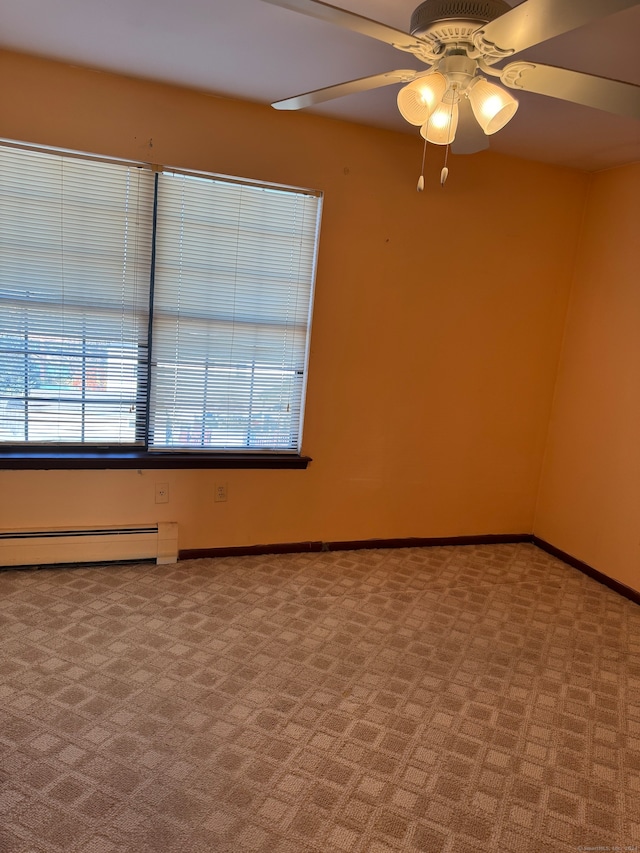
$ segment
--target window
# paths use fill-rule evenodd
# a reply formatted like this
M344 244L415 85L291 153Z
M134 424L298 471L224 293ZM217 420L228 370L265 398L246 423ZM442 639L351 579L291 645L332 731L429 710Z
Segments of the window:
M157 172L144 165L105 161L3 145L0 151L0 453L18 449L51 453L136 450L148 454L299 454L300 448L312 300L321 200L317 193L172 171Z

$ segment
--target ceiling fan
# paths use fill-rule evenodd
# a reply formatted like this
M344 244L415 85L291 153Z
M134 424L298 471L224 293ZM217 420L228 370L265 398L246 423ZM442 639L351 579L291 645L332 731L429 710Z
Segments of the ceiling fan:
M426 69L389 71L316 90L272 103L276 109L293 110L311 106L336 98L397 83L405 84L397 96L398 108L404 119L418 127L426 142L449 146L454 153L474 153L488 147L488 137L506 125L518 108L518 101L505 89L485 78L497 78L508 89L533 92L581 104L608 112L640 119L640 86L529 61L512 61L497 68L493 66L528 48L598 19L637 5L640 0L526 0L513 8L504 0L425 0L413 12L408 33L318 0L263 0L268 3L307 15L389 44L426 64Z

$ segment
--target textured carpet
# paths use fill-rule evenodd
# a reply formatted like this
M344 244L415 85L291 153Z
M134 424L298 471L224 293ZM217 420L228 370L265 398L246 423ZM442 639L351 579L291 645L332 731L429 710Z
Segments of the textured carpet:
M0 852L5 853L312 853L392 853L420 851L447 853L633 850L640 848L640 608L529 544L364 551L186 561L173 566L137 565L0 572Z

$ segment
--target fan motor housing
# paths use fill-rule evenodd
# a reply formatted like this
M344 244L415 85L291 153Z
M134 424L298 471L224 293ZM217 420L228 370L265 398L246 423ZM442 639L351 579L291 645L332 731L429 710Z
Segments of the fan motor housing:
M410 33L415 36L426 37L443 44L460 41L467 41L478 27L500 16L512 8L505 0L426 0L413 11L410 24Z

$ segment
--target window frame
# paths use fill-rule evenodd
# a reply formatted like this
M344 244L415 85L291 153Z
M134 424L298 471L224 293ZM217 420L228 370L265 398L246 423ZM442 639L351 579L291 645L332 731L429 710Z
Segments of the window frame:
M152 357L148 357L146 365L139 363L139 368L148 372L146 388L147 406L144 414L144 444L76 443L0 443L0 470L137 469L249 468L258 469L272 469L276 468L305 469L312 460L300 450L287 448L271 448L221 449L193 447L169 448L150 446L150 432L151 414L149 407L151 392L150 380ZM149 307L149 335L145 345L150 350L152 339L158 193L158 175L163 172L221 181L238 185L294 192L316 197L318 204L312 271L304 372L302 379L300 414L300 437L302 438L306 399L313 306L319 246L323 196L321 191L163 165L84 153L69 149L40 146L0 138L0 146L37 152L150 170L154 175L152 243ZM141 418L137 414L136 434L141 425Z

